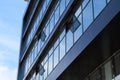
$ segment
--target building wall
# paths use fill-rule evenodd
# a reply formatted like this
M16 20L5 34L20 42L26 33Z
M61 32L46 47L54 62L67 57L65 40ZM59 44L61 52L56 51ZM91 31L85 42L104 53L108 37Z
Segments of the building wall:
M46 0L41 2L41 0L32 3L36 4L33 9L32 12L33 11L31 19L28 19L30 23L27 23L28 28L27 28L25 33L23 30L23 34L21 46L20 57L19 65L18 80L56 80L57 78L61 80L77 80L77 77L74 77L74 79L70 78L68 74L68 77L64 79L60 77L61 78L58 78L68 67L82 52L84 50L86 50L86 48L91 42L107 25L119 12L120 11L119 0L99 0L101 1L93 0L84 0L86 1L78 0L57 0L59 1ZM111 67L107 67L112 63L110 62L109 62L104 65L105 71L106 69L105 74L109 73L108 71L112 68ZM107 78L104 80L109 80L111 75L110 73ZM109 11L111 13L108 15ZM91 78L91 80L95 80L93 79Z

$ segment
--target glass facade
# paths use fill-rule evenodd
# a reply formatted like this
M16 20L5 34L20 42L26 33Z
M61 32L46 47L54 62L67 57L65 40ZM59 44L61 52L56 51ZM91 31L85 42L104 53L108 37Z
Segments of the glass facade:
M30 80L45 80L59 63L69 51L77 41L87 29L89 26L97 17L105 7L110 0L99 0L101 1L93 0L84 0L75 13L71 15L71 19L70 22L67 23L70 25L65 24L64 27L64 29L62 30L60 35L58 35L58 38L53 44L45 57L42 61L43 62L39 63L39 67L40 67L38 72L35 71ZM55 26L61 17L64 12L70 1L71 0L59 0L56 4L56 5L52 12L50 17L46 23L46 24L40 34L39 39L37 39L28 56L27 57L25 67L25 71L24 76L28 72L31 66L42 49L47 40L53 31L56 26ZM35 36L36 31L38 28L41 21L50 1L51 0L45 0L37 18L28 36L25 41L26 45L25 47L29 45L33 39L34 34ZM101 80L101 79L92 79L95 75L99 76L99 71L92 75L90 80ZM107 63L109 64L104 66L107 66L111 64L109 63ZM109 73L107 72L107 70L105 74ZM103 78L102 80L105 80ZM106 79L107 80L110 78Z
M48 7L50 2L52 1L48 0L44 0L42 8L40 10L39 14L36 19L33 25L31 26L33 26L29 33L25 39L24 43L23 41L24 46L22 51L24 54L25 51L29 46L31 42L32 41L37 29L38 29L39 25L40 22L41 24L41 21L47 8Z
M32 52L28 55L32 55L30 54L34 55L32 56L27 59L26 60L26 64L30 63L29 64L29 66L26 66L26 68L25 72L26 70L25 74L29 69L31 64L33 63L34 59L36 59L36 57L39 53L39 52L43 46L45 42L53 30L57 22L62 14L60 15L60 10L60 9L64 11L66 9L62 7L61 9L60 6L64 1L67 1L65 0L61 0L60 2L59 0L55 8L52 13L50 18L47 22L42 32L41 31L40 39L35 43L39 43L33 46L33 48L35 50L31 51ZM68 3L63 5L65 6L66 8L68 4ZM29 61L29 59L30 59L33 58L32 62ZM58 53L57 55L57 49L56 52L54 55L56 55L57 57ZM33 31L34 33L37 31ZM57 16L55 15L59 15L59 16ZM57 17L56 19L55 16ZM56 61L55 63L57 63ZM39 49L36 49L37 48Z

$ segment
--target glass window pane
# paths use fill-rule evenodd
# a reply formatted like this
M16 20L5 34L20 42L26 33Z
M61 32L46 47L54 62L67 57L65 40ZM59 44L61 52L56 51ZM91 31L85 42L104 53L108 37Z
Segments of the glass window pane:
M48 70L48 61L47 61L44 66L44 71L45 69L44 75L44 79L46 79Z
M55 11L55 24L56 24L60 16L59 11L59 6L58 6Z
M69 30L66 35L66 46L67 50L65 51L67 51L72 47L73 43L73 33Z
M93 73L91 74L89 78L91 79L89 80L101 80L101 76L99 68L98 70L97 70Z
M42 15L42 11L40 11L39 16L39 22L41 22Z
M35 52L34 47L32 52L33 56L33 61L35 58Z
M58 51L59 53L58 48L58 47L57 47L54 52L54 68L58 63L59 58Z
M120 78L120 54L117 54L115 57L114 64L115 62L115 76L118 77L119 76Z
M66 8L68 4L69 4L70 0L65 0L66 2Z
M86 30L93 20L92 5L92 1L91 0L85 9L84 8L83 15L83 24L84 32Z
M65 53L65 36L62 41L60 43L60 60L64 57Z
M43 76L40 75L40 80L43 80Z
M81 6L80 6L75 13L75 16L78 17L78 16L81 12Z
M64 29L61 34L60 37L60 42L62 39L65 35L65 29Z
M94 11L95 19L102 10L105 6L106 5L106 1L104 0L93 0L94 4Z
M32 59L31 57L33 63L34 59L33 49L31 53L32 57L31 55Z
M89 1L90 0L84 0L82 4L83 9L87 4Z
M27 72L28 68L28 59L26 59L25 70L25 74Z
M53 66L53 53L49 58L49 69L47 70L49 70L48 74L50 74L51 70L52 72Z
M49 51L49 57L53 52L53 46Z
M47 24L45 28L46 40L48 38L49 34L49 26Z
M34 55L30 53L31 60L31 64L33 61L33 57L32 56Z
M74 36L74 42L75 42L79 39L82 34L82 26L78 26L80 27L75 31Z
M47 3L44 3L42 8L43 14L44 15L45 14L46 4Z
M41 34L41 41L44 42L46 38L46 35L44 31L42 31Z
M36 80L40 80L39 77L39 73L37 73L36 78Z
M62 15L62 14L65 9L65 0L61 0L60 5L60 15Z
M36 41L35 48L35 58L37 56L38 52L37 45L38 45Z
M107 0L107 3L111 2L109 1L111 0Z
M104 70L105 68L104 72L105 74L104 73L105 77L105 80L112 80L112 76L113 72L112 74L112 68L111 61L107 62L104 66Z
M46 55L44 59L44 63L46 63L48 60L48 55Z
M37 25L36 30L39 26L38 27L39 23L39 17L37 15L37 20L36 21Z
M50 0L46 0L46 5L48 5Z
M39 39L38 44L38 52L39 52L41 48L41 43Z
M54 14L51 18L50 23L50 34L52 30L53 30L54 26Z
M59 37L54 44L54 49L58 46L59 42Z
M71 28L70 29L73 34L78 28L81 24L81 22L75 17L77 16L73 16Z
M40 63L39 70L40 68L39 73L40 75L44 75L45 69L43 65L41 64Z

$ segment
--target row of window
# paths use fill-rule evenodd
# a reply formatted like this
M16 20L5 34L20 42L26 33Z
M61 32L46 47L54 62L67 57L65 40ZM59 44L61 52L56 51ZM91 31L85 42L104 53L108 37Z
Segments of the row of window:
M113 58L112 58L106 62L106 63L99 67L94 71L87 76L84 80L120 80L120 53L116 54L118 55L113 56Z
M39 0L36 0L35 3L36 4L32 6L31 11L29 11L29 13L26 19L24 20L23 25L24 26L23 29L23 35L28 27L29 23L30 22L33 15L37 7Z
M23 50L24 48L23 52L24 52L30 43L33 38L33 37L35 34L35 33L39 26L39 23L41 23L41 21L47 8L49 3L50 3L50 0L45 0L41 9L38 16L37 17L37 18L34 24L33 25L33 26L29 34L28 34L24 43L24 47Z
M102 62L105 64L103 64L98 67L93 71L91 73L90 72L88 76L86 76L84 80L119 80L120 78L120 67L119 69L120 65L120 53L115 54L111 59L110 59L106 61L104 62L106 63ZM45 61L50 58L46 58L46 59L45 58L42 64L44 65L44 68L41 64L40 67L42 67L38 70L41 70L39 72L35 72L30 80L45 80L46 77L49 72L48 73L46 72L50 70L48 69L47 68L48 64L50 64L50 62L46 63L48 62ZM47 65L45 64L47 63ZM42 76L43 75L45 76Z
M63 12L67 6L70 0L60 0L57 5L50 18L44 28L42 32L41 33L40 38L37 42L36 40L36 43L33 48L26 61L26 63L25 74L27 72L34 60L43 46L48 37L53 30L55 26L55 25L59 19Z
M74 44L81 36L83 33L89 26L93 21L99 14L103 9L105 7L108 0L102 0L98 1L98 3L97 2L96 0L84 0L82 4L78 9L75 14L71 16L71 20L65 25L65 28L59 37L54 44L54 45L50 50L40 65L41 66L43 67L41 69L40 67L39 73L32 77L31 80L45 80L47 77L56 66L61 60ZM46 25L50 25L49 26L45 26L44 30L43 28L44 34L45 34L49 36L49 35L52 30L54 27L53 25L53 28L52 27L50 22L51 22L51 21L54 16L54 21L55 21L56 17L55 19L55 12L56 12L58 7L57 6L55 11L54 11L52 16L50 20ZM94 8L95 7L98 7L99 9L99 11ZM55 25L55 22L53 22L52 24ZM100 5L96 5L96 4L100 3L98 4ZM51 31L50 31L50 27L51 29L52 28ZM38 77L37 79L37 75L39 75ZM103 4L104 2L105 4L105 5ZM60 12L60 7L59 10ZM65 0L61 0L63 1ZM58 5L60 5L59 3ZM63 5L62 6L63 8ZM94 7L93 6L94 4Z
M98 0L100 1L96 0L84 0L82 4L82 6L81 4L75 14L75 16L79 19L77 20L83 21L83 30L85 31L93 21L100 13L110 1L111 0Z

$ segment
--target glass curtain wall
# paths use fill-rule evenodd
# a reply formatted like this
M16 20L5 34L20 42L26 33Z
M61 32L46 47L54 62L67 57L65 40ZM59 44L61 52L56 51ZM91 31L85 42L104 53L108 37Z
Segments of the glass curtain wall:
M50 74L59 63L69 51L72 47L82 35L89 27L90 24L99 16L101 12L110 1L106 0L101 0L97 2L96 0L84 0L82 4L79 7L75 13L76 14L71 15L71 19L70 22L67 23L70 25L64 25L64 29L63 30L54 44L49 51L46 56L40 64L42 67L39 71L39 79L41 80L45 80ZM60 0L55 8L55 9L52 14L50 18L45 26L43 30L44 34L44 38L42 41L41 37L38 42L38 46L39 46L38 50L40 50L49 36L52 32L54 28L56 23L58 22L60 17L64 11L67 6L69 2L66 2L70 0ZM91 79L89 80L104 80L104 78L99 76L102 76L98 73L104 69L106 69L105 75L110 72L111 74L107 77L106 78L107 79L111 79L111 77L112 71L110 71L111 67L107 68L106 67L111 65L111 62L109 62L109 63L105 65L93 75L91 75ZM98 6L99 10L96 9ZM61 5L64 4L66 5ZM94 77L97 76L99 77ZM43 35L42 33L41 35ZM109 69L109 72L108 71ZM94 78L96 79L93 79Z

